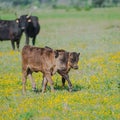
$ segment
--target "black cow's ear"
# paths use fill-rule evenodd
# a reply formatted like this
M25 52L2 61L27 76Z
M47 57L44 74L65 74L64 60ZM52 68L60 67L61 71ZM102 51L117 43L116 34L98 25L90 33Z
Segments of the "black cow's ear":
M31 16L27 15L26 18L29 18Z
M80 53L78 53L78 56L80 56Z
M31 22L31 19L28 19L28 22Z
M19 23L19 19L16 19L16 23Z
M54 53L55 53L55 57L56 59L59 55L59 52L55 50Z

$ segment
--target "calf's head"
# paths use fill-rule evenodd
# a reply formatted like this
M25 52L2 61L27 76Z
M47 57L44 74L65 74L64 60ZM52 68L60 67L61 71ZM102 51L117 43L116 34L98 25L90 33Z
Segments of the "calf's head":
M64 50L56 50L56 54L57 53L55 57L56 57L56 64L57 70L62 70L63 71L67 69L67 65L68 61L69 53Z
M70 67L74 69L78 69L78 64L80 53L72 52L69 53L69 58L68 63Z

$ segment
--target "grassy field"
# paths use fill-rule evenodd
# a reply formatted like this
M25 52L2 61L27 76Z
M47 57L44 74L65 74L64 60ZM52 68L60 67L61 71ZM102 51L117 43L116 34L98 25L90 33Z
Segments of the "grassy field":
M53 10L38 10L33 14L38 15L41 26L41 30L36 40L36 46L42 47L47 46L51 47L55 49L64 49L70 51L80 52L81 54L79 61L79 70L70 70L70 78L73 85L73 92L68 92L67 81L65 88L62 88L61 77L57 74L53 77L54 82L54 86L56 91L55 93L50 93L50 86L48 85L46 93L42 94L41 92L35 93L31 90L31 85L29 79L27 82L27 95L22 95L21 68L21 53L17 51L12 51L12 49L10 41L6 41L0 42L0 120L74 120L120 120L120 12L120 8L103 8L101 9L93 9L90 11L80 11L80 12L72 10L68 11L60 10L55 11ZM1 19L15 19L14 10L10 10L8 11L0 11ZM38 89L41 90L42 74L40 73L33 73ZM24 33L21 40L20 49L21 50L25 43L25 38ZM24 13L24 10L20 13L17 9L18 14Z

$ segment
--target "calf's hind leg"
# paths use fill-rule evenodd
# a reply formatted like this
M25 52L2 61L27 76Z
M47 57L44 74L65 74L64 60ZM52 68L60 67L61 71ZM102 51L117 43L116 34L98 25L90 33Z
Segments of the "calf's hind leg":
M24 72L22 74L22 93L25 94L26 94L26 84L27 78L27 74L28 73Z
M30 69L28 69L27 74L29 79L30 79L32 86L32 90L35 91L36 91L36 84L32 76L32 71L31 73Z

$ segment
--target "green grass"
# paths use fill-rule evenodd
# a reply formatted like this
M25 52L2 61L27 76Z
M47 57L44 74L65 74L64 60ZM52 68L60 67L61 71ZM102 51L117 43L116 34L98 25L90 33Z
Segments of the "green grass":
M71 81L73 85L73 92L69 94L68 90L67 81L65 88L62 88L61 83L61 78L57 73L53 78L54 82L54 86L56 91L55 93L50 93L50 86L48 85L46 93L42 94L41 92L35 93L31 90L31 85L29 79L27 82L27 95L22 95L21 68L21 52L13 51L11 45L10 41L6 41L0 42L0 120L74 120L109 120L111 119L116 120L120 120L120 12L119 14L120 8L104 8L100 9L93 9L89 11L79 11L71 10L67 11L61 10L45 10L37 9L33 14L38 16L41 26L41 30L36 40L36 46L41 47L48 46L55 49L64 49L70 51L74 51L82 53L79 60L79 70L71 70L69 74ZM0 11L0 17L3 19L15 19L15 15L12 13L16 12L19 14L25 14L24 11L29 11L27 10L12 9L8 11ZM42 73L34 73L33 76L36 82L38 90L41 91ZM21 41L20 47L20 51L25 43L25 35L23 34Z

